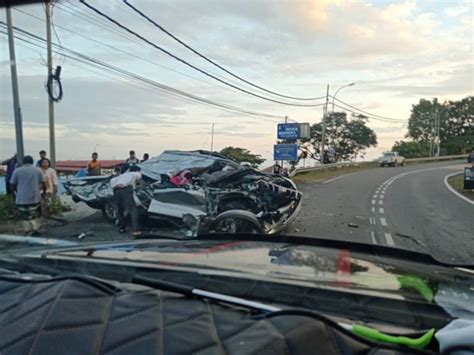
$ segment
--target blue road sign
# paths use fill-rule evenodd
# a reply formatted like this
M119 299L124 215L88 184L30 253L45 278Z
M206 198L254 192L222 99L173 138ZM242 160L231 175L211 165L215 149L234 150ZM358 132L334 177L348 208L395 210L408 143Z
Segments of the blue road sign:
M277 161L286 160L291 161L295 161L297 160L297 156L298 148L296 144L275 144L274 147L274 160Z
M290 140L294 140L298 139L299 135L299 124L297 123L281 123L283 124L278 124L277 131L277 138L280 139Z

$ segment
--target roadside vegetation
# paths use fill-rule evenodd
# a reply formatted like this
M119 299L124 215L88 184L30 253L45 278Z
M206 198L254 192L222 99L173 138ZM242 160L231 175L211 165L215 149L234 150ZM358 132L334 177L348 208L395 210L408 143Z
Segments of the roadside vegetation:
M0 223L13 222L18 221L19 217L19 213L16 207L14 197L10 195L0 195ZM62 203L58 197L52 204L50 211L51 215L57 215L63 212L70 211L70 207Z
M460 175L453 176L449 178L448 177L448 182L450 185L452 187L457 191L468 198L474 201L474 190L467 190L463 189L463 184L464 178L462 174Z
M375 162L364 162L353 166L339 167L330 167L318 170L303 172L296 175L292 179L295 183L314 182L322 181L327 180L331 178L356 172L370 169L374 168L378 166Z

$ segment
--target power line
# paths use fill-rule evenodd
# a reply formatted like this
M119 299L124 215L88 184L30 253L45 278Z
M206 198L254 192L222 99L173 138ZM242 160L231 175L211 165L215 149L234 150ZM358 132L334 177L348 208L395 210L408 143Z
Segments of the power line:
M148 44L178 61L203 74L213 79L244 93L264 100L289 106L306 107L316 107L322 104L300 104L285 102L266 97L252 92L232 84L215 76L200 68L173 54L167 50L147 39L111 17L89 4L84 0L80 0L80 2L94 12L108 20L129 33L133 34L135 36Z
M400 122L404 122L407 120L405 119L396 118L381 116L382 115L373 114L364 110L358 108L343 101L336 98L333 99L338 102L349 107L364 114L372 117L376 117L384 120L388 120L396 122L396 121Z
M211 106L218 107L227 111L236 112L256 118L273 122L279 122L285 117L252 111L238 107L225 104L204 98L179 90L149 79L140 76L120 68L118 68L91 57L87 56L64 47L60 47L53 42L53 46L69 53L73 55L63 54L65 57L91 65L91 64L103 70L107 70L117 75L132 79L166 92L171 95L189 99ZM27 31L14 27L15 31L17 31L32 38L37 41L44 43L44 39ZM41 48L45 48L17 36L14 36L18 39ZM6 25L0 21L0 25Z
M392 123L405 123L408 121L395 120L377 117L375 117L370 114L364 113L365 116L370 119L375 120ZM361 115L362 113L358 111L351 109L347 109L349 108L336 104L334 104L334 106L341 109L352 113L356 115Z
M180 74L187 77L201 82L206 84L224 89L230 92L234 92L233 90L225 86L221 86L212 82L201 79L185 73L166 66L162 65L143 57L108 44L93 38L76 32L59 25L55 25L56 27L73 34L104 46L132 57L154 65L161 68ZM45 20L39 17L18 8L14 8L14 10L43 22L45 22ZM148 48L144 43L139 41L135 39L140 44Z
M122 32L121 31L110 26L110 23L106 22L100 18L95 19L86 17L83 13L76 8L66 5L71 4L71 0L66 3L58 3L57 5L65 6L65 8L59 8L66 13L77 18L79 18L86 22L99 27L113 34L120 36L120 37L138 44L143 47L149 49L150 47L146 44L136 38ZM219 86L203 80L170 68L165 66L160 66L177 73L181 73L181 74L199 81L208 83L225 89L234 91L226 86ZM235 80L230 79L232 78L227 78L215 72L207 70L216 76L234 83L239 86L239 83Z
M125 4L142 17L173 39L192 52L213 65L230 75L247 84L251 86L266 92L280 97L297 100L306 101L311 101L323 99L324 97L304 98L291 96L278 93L267 89L253 83L243 78L227 69L193 48L187 44L175 35L170 32L163 27L140 10L126 0L122 0Z

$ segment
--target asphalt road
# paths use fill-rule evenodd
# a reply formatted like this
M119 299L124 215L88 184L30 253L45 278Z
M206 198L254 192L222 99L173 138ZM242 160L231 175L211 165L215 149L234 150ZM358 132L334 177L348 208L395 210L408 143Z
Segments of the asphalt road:
M461 172L465 165L461 162L443 162L392 168L387 167L358 172L319 183L307 183L298 185L304 195L302 211L297 220L285 234L312 236L386 245L402 248L423 251L431 254L440 260L457 263L474 263L474 205L463 200L448 190L444 183L444 177L457 171Z

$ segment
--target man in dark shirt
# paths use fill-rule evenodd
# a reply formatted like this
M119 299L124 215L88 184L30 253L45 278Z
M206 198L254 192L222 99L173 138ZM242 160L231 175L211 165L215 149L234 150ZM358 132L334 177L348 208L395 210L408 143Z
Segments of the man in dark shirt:
M2 162L1 161L1 165L7 165L7 169L5 179L6 194L11 194L13 193L10 186L10 181L16 167L16 153L13 157Z
M42 160L47 159L47 154L45 150L41 150L39 153L40 158L37 162L35 166L40 168L41 166L41 164Z

